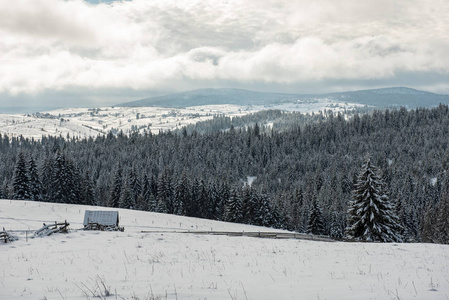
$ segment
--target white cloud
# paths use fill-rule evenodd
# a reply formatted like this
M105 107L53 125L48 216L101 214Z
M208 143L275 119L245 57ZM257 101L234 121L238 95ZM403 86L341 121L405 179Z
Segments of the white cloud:
M16 0L13 5L6 1L0 1L0 92L13 94L24 93L37 93L47 90L63 90L69 88L106 89L121 89L128 88L137 90L160 89L178 85L185 86L196 81L217 86L220 82L275 83L292 85L299 83L332 80L369 80L388 79L409 72L423 72L447 75L449 70L449 2L442 0L359 1L355 0L284 1L274 0L261 1L251 0L206 1L200 0L167 1L139 0L92 5L80 0Z

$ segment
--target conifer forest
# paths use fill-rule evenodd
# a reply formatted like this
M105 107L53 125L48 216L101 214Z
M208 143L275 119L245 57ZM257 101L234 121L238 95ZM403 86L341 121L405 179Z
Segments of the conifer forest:
M327 112L307 117L299 113L273 112L233 119L217 116L212 120L175 131L152 133L113 133L95 138L59 137L43 136L40 141L2 135L0 139L0 198L107 206L143 210L274 227L341 238L345 237L379 241L427 242L449 243L449 211L449 108L441 104L437 108L408 110L404 108L344 114ZM371 208L362 202L370 197ZM275 120L265 126L268 117Z

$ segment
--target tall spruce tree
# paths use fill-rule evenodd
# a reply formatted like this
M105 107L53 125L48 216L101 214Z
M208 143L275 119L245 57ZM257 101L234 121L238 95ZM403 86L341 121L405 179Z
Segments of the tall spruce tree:
M370 156L368 156L362 166L362 169L358 177L353 194L354 200L350 202L348 212L348 219L349 225L346 230L347 237L351 239L358 239L368 241L393 242L398 242L402 241L401 233L401 226L389 198L384 189L384 184L376 168L371 162Z
M316 198L315 197L312 201L311 206L309 212L308 224L307 229L307 233L312 234L321 235L325 234L325 227L324 220L322 214L322 210Z
M29 186L30 200L37 201L42 201L42 184L39 178L37 167L35 161L31 155L28 164Z
M438 211L436 221L436 227L435 240L440 243L449 244L449 194L445 193L442 197L438 206Z
M333 238L339 239L343 237L343 226L341 225L341 221L340 219L337 211L333 211L331 215L331 219L330 230L329 235Z
M225 207L224 220L228 222L233 222L238 223L243 221L242 204L240 197L239 192L240 189L237 187L233 187L230 192L229 198L227 199Z
M122 186L123 182L122 175L122 170L120 164L119 164L116 171L113 184L109 206L116 208L118 208L120 205L121 198L122 194Z
M14 175L13 187L14 193L13 198L19 200L30 199L29 183L28 170L23 152L19 152L17 159Z

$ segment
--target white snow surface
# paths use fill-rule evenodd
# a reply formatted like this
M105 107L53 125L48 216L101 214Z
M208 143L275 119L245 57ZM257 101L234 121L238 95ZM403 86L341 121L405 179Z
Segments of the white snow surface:
M19 240L11 243L0 243L0 299L204 299L438 299L449 299L449 246L429 244L398 244L322 242L287 239L267 239L176 233L181 230L254 231L268 231L272 229L163 214L119 209L120 225L125 227L125 232L105 232L74 230L81 228L85 210L112 210L107 208L10 200L0 200L0 226L8 230L37 230L44 223L68 220L72 232L25 240L27 234L23 231L12 232L19 236ZM154 233L140 233L143 229Z

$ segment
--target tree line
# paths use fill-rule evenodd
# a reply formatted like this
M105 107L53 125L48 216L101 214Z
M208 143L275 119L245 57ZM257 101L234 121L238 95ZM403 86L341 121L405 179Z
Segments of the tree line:
M1 196L5 198L26 198L53 202L76 203L140 209L285 228L298 231L331 235L337 237L348 233L344 230L351 227L354 220L347 211L354 196L364 157L370 152L372 164L377 165L381 174L383 190L390 200L404 241L447 242L448 202L448 152L449 114L447 106L442 105L436 108L408 110L404 109L376 111L348 116L325 111L311 122L291 122L280 130L276 122L271 126L256 125L236 127L231 121L229 128L201 134L196 131L162 132L158 134L110 134L96 138L44 137L39 141L22 138L0 137L1 160L0 164ZM257 177L250 187L247 182L247 175ZM21 182L25 182L26 191L20 192ZM296 114L285 114L293 120Z

